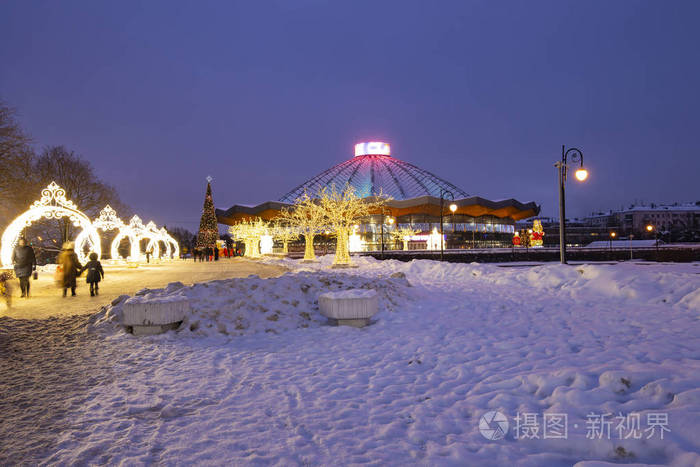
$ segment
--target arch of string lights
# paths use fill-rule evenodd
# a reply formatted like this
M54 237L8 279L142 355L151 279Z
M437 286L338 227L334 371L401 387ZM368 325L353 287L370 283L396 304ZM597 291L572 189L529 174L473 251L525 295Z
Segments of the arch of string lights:
M118 247L122 239L128 237L131 243L131 252L129 259L136 262L143 257L139 244L142 239L148 239L147 250L153 251L154 257L179 257L179 244L164 228L158 229L155 223L151 220L145 227L138 216L133 217L128 225L123 223L114 210L108 205L101 211L99 217L92 222L72 201L66 198L66 191L53 181L41 193L41 199L33 203L29 209L12 221L4 231L0 240L0 261L3 268L12 268L12 253L24 229L42 218L51 219L68 218L73 225L82 229L75 239L75 251L81 263L85 263L89 253L96 253L99 259L101 255L101 241L98 231L119 230L111 246L112 259L119 259ZM164 251L160 250L160 243L164 244Z
M319 174L291 190L278 200L282 202L292 203L306 192L313 197L322 188L334 185L341 190L347 183L354 187L359 197L377 196L380 192L397 200L402 200L425 196L440 197L441 191L450 191L456 198L468 198L468 194L453 184L425 170L391 156L389 144L380 142L359 143L355 147L355 157L339 164Z
M79 210L75 203L66 198L66 193L64 189L52 181L41 193L41 199L34 202L29 209L12 221L5 230L0 241L0 259L4 268L12 268L12 252L25 228L42 218L49 219L55 219L68 218L73 225L82 229L78 237L82 243L87 244L89 251L97 253L98 257L102 254L99 234L86 215ZM83 250L76 250L80 263L86 262L87 256Z

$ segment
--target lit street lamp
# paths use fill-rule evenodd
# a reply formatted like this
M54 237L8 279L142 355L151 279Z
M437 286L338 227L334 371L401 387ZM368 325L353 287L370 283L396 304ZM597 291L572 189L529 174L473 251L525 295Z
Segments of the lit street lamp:
M566 242L565 219L565 184L568 170L567 159L570 154L572 164L580 163L579 167L575 172L575 178L582 182L586 180L588 176L588 172L583 166L583 154L579 149L575 148L566 149L565 145L562 145L562 160L555 163L554 167L558 168L559 194L560 233L560 260L562 264L566 264Z
M450 210L452 214L452 231L453 235L455 233L455 229L454 214L455 213L457 209L457 205L455 203L451 203L449 207Z
M646 227L647 232L651 233L653 230L655 237L656 258L657 262L658 260L658 253L659 249L658 238L658 231L653 224L648 224Z
M453 205L456 211L456 204L454 204L454 196L452 192L441 188L440 193L440 240L441 252L440 256L441 262L444 258L444 244L443 221L443 215L444 207L443 209L444 203L445 195L449 195L449 197L453 202L450 207L451 211Z
M616 236L617 235L616 232L610 232L610 249L612 252L612 243Z

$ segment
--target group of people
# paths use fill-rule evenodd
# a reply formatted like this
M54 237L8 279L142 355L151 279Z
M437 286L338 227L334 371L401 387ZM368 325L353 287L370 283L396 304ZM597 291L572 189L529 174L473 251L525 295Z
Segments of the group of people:
M69 288L71 291L71 296L76 296L77 277L81 275L83 271L87 271L86 281L90 287L90 295L95 296L99 294L99 283L104 277L104 271L97 254L93 252L89 256L89 260L84 266L80 264L79 259L74 250L74 246L73 242L65 242L62 250L58 257L58 262L56 279L63 289L63 297L66 297Z
M232 248L225 248L221 249L217 248L208 247L206 248L194 248L192 251L193 261L218 261L219 257L223 256L227 258L236 256L240 256L241 252Z
M66 297L69 288L72 296L76 296L77 279L83 272L87 270L86 281L90 286L91 297L99 294L99 283L104 277L104 271L96 253L91 253L86 265L81 264L75 251L73 242L65 242L58 258L55 278L57 283L63 290L63 297ZM12 254L12 260L15 276L19 281L21 293L20 298L29 298L31 286L30 277L37 279L38 275L36 271L37 267L36 255L33 248L28 243L25 238L20 238ZM0 293L4 296L8 309L11 305L11 293L12 287L10 286L11 274L3 272L0 276Z

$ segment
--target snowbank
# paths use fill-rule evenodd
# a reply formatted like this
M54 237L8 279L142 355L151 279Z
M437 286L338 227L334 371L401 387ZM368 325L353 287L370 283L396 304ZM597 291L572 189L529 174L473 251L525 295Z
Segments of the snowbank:
M460 288L471 286L504 288L509 289L527 287L540 292L592 303L599 299L619 300L628 305L636 302L643 304L654 303L679 306L683 308L700 311L700 263L678 264L634 262L623 262L616 264L585 264L573 266L551 263L529 267L503 267L493 264L471 263L449 263L427 260L414 260L407 262L393 260L379 261L369 256L353 257L353 262L360 266L351 273L362 275L384 275L396 272L404 273L411 283L421 284L427 287ZM296 271L326 271L332 262L332 255L320 257L319 263L302 263L297 260L281 259L265 259L270 263L282 265Z
M402 297L408 297L410 283L403 277L368 278L356 275L309 272L291 273L276 278L264 279L254 276L242 279L234 279L206 282L187 287L180 283L172 283L163 289L140 291L137 296L116 301L92 317L90 331L121 332L123 303L164 303L186 299L190 302L192 310L175 333L180 336L240 336L264 332L275 334L297 328L318 327L328 321L319 313L318 296L323 293L362 295L362 289L379 295L380 312L391 312L399 310Z

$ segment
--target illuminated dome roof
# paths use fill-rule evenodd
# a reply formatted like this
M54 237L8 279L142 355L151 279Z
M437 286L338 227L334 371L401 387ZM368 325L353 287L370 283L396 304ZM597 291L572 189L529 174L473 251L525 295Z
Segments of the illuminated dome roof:
M425 196L440 197L441 189L452 193L455 199L469 197L467 193L449 182L425 170L390 156L389 144L376 142L359 143L355 148L355 157L339 164L315 176L292 190L280 198L281 202L292 203L306 192L313 197L321 188L335 185L338 190L343 188L347 182L354 187L359 197L375 196L381 192L397 200L402 200Z

